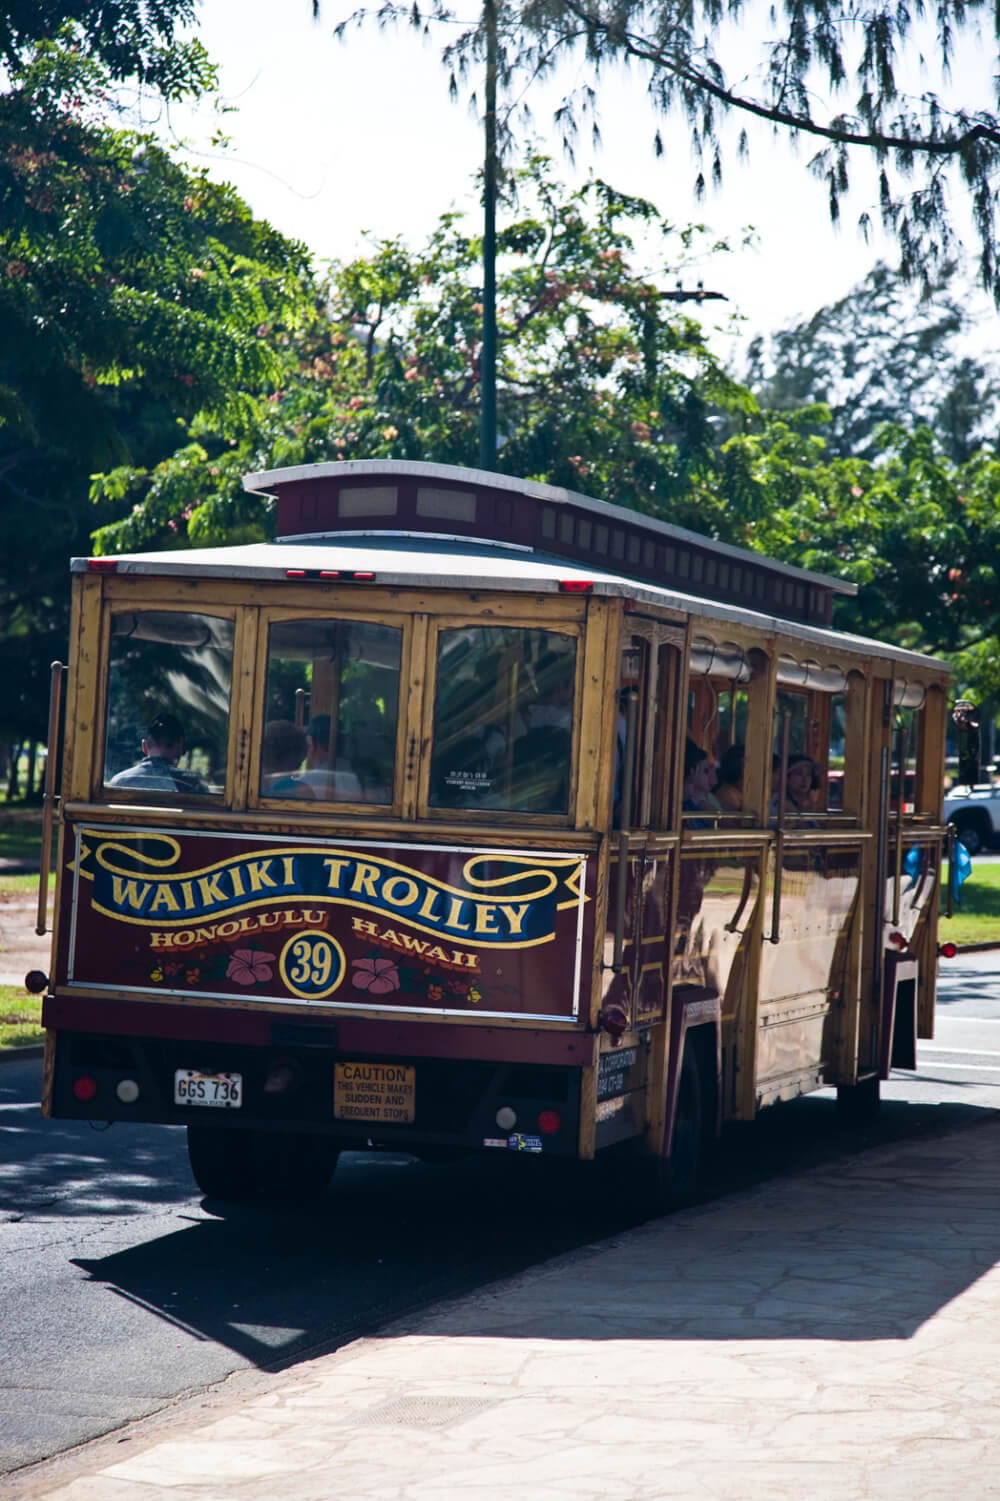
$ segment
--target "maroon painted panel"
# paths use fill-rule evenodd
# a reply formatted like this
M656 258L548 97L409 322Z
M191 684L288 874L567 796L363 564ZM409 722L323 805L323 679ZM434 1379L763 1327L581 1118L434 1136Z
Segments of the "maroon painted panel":
M273 1011L220 1008L187 1003L167 1005L111 1000L79 995L48 996L43 1007L43 1025L54 1030L159 1038L292 1047L309 1044L308 1032L315 1025L315 1043L349 1054L446 1058L568 1066L592 1066L597 1056L597 1035L576 1030L473 1026L461 1023L428 1024L423 1020L323 1014L314 1020L296 1015L303 1028L291 1043L284 1035L272 1037L272 1024L284 1018Z
M349 841L326 842L185 831L77 827L65 848L72 850L72 878L64 880L63 946L55 983L181 996L307 1003L320 1008L570 1020L587 1011L580 1003L592 933L595 861L585 856Z

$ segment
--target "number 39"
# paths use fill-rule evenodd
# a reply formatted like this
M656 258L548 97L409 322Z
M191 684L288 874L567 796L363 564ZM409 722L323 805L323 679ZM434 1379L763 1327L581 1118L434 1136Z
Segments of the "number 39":
M326 939L312 940L300 938L293 942L291 952L292 963L289 970L290 977L297 986L323 988L329 979L333 964L333 952L331 944Z
M344 956L339 944L324 932L305 932L292 937L283 949L279 963L280 972L288 988L305 999L319 999L335 990L342 980L345 967Z

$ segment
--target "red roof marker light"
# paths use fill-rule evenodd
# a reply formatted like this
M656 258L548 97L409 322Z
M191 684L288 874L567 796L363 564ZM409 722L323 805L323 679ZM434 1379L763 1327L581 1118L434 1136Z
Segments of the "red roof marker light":
M589 593L593 591L594 586L593 581L589 580L572 579L559 581L559 589L564 592L577 593Z
M87 567L88 571L96 573L113 573L117 571L118 561L114 558L90 558L87 562Z

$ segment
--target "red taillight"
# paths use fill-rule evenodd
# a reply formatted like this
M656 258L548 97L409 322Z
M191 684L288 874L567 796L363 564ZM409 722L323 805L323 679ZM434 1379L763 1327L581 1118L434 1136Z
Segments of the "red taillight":
M888 942L899 949L906 948L907 942L905 937L901 932L896 931L889 933Z
M88 571L99 573L114 573L117 569L117 559L111 558L89 558L87 564Z
M553 1135L558 1133L561 1128L561 1119L558 1113L550 1109L546 1109L539 1113L537 1124L541 1135Z
M954 943L949 941L938 946L938 954L942 957L949 959L955 957L958 952L958 946Z
M98 1087L96 1081L92 1076L78 1076L71 1087L75 1098L82 1102L90 1101L96 1096Z
M594 586L593 581L587 580L572 579L559 581L559 589L564 592L579 593L588 593L593 591Z
M346 582L364 582L375 581L375 572L365 571L339 570L301 569L285 569L285 577L292 579Z

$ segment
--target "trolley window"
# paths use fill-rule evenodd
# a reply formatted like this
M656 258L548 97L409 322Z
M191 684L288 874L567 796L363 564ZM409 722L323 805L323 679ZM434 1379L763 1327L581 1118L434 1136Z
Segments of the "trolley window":
M402 636L400 628L357 620L310 618L272 622L268 639L265 716L260 748L259 794L263 798L297 798L305 801L392 804L395 766Z
M109 792L141 795L144 801L176 802L177 798L221 796L224 792L229 725L234 629L232 620L210 615L161 610L127 610L111 614L103 782Z
M576 669L576 638L540 628L470 626L439 631L428 803L437 807L472 810L488 808L539 814L567 814L569 807L571 752Z

